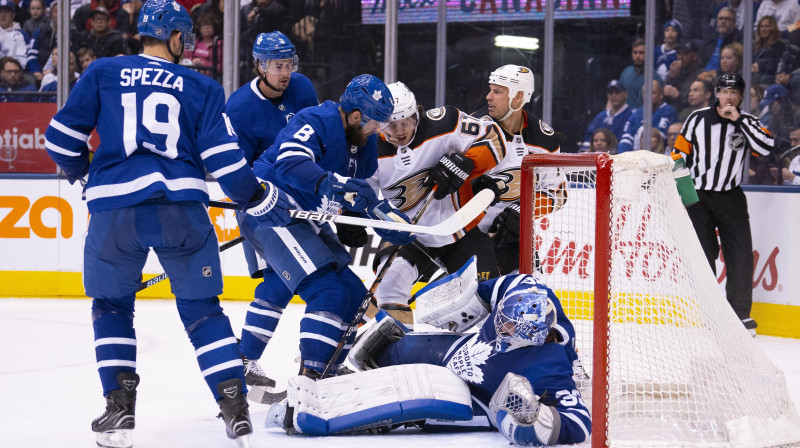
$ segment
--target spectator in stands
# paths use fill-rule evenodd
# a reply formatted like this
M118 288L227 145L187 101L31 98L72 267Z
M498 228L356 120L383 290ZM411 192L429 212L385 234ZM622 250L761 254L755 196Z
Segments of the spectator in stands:
M97 58L92 49L86 48L80 48L77 53L77 58L80 63L81 72L85 72L88 68L90 64L96 60Z
M691 85L705 69L698 56L697 46L691 41L685 41L677 49L677 60L671 64L665 81L664 94L666 102L677 109L682 109L688 106L688 95Z
M91 30L94 26L94 12L99 8L105 8L109 19L108 28L119 31L121 35L125 36L131 34L131 19L127 11L120 6L120 0L93 0L81 6L75 13L73 17L73 21L80 32Z
M658 80L653 80L651 104L652 104L652 127L658 129L663 139L666 135L669 125L678 120L678 113L674 108L663 101L663 85ZM643 108L636 108L626 124L623 137L620 143L618 152L623 153L629 151L643 149L640 147L643 119Z
M193 51L185 51L183 57L190 60L195 69L215 79L220 77L222 72L222 42L219 38L218 31L215 27L214 19L210 16L202 16L197 24L198 32L198 40Z
M16 7L12 0L0 0L0 57L9 56L13 57L22 64L28 76L34 75L35 79L30 78L31 83L40 81L43 75L38 59L38 44L30 39L32 38L21 27L19 23L14 21L16 14Z
M775 140L775 146L779 147L789 141L789 135L790 129L797 127L798 119L798 111L790 99L788 90L782 85L776 84L767 88L765 95L759 106L762 108L769 108L769 113L764 118L762 122L766 125L772 134Z
M194 6L190 13L194 23L198 22L201 17L208 15L214 19L215 23L216 29L223 29L224 0L206 0L205 3L198 6ZM244 28L245 24L241 22L239 27Z
M713 12L712 16L713 18L710 23L710 29L712 30L716 29L716 17L720 9L724 7L728 7L734 11L736 16L736 29L740 31L744 31L744 15L743 0L729 0L718 5ZM758 8L760 7L761 1L757 0L752 1L752 16L754 20L757 15Z
M0 66L2 70L0 87L0 91L5 92L37 92L36 87L23 77L23 68L20 62L16 59L9 56L0 58ZM19 95L0 93L0 101L5 102L38 102L40 98L32 96Z
M618 141L611 130L604 128L599 128L592 133L591 144L588 152L598 153L600 152L612 155L617 154L617 148Z
M22 26L30 18L30 14L28 8L28 0L11 0L15 7L15 18L14 20Z
M663 40L663 44L655 46L654 58L655 70L662 79L666 77L671 65L677 58L677 51L678 43L682 35L682 28L681 23L677 20L672 19L664 23L662 28Z
M584 140L581 146L581 152L589 151L595 131L601 128L607 128L614 134L616 142L623 137L624 127L632 112L633 108L626 103L627 97L627 92L624 85L618 80L612 80L607 86L607 101L608 109L604 110L597 114L587 129L584 135Z
M658 129L652 126L651 131L651 140L650 151L654 153L661 154L666 154L665 150L665 146L664 137ZM639 148L643 150L645 147L644 140L645 136L642 132Z
M91 15L92 29L82 32L81 41L79 48L84 47L92 49L98 58L114 56L125 54L125 46L121 34L116 30L110 28L110 15L108 11L105 7L100 6L93 10Z
M709 32L707 28L711 18L711 14L716 4L715 0L674 0L673 5L673 18L678 20L682 24L683 30L683 39L693 41L702 42Z
M634 108L641 107L642 103L641 93L641 89L644 83L644 72L645 44L643 39L638 38L633 42L631 55L632 59L632 64L623 70L619 78L625 87L628 93L627 104ZM662 80L657 73L654 73L654 79Z
M758 10L756 17L756 23L760 23L761 18L768 16L773 16L776 20L778 29L782 32L787 30L789 26L800 20L800 5L797 0L763 0Z
M718 70L711 70L701 73L698 77L698 79L706 80L713 83L714 80L719 76L726 73L742 74L743 48L742 44L735 42L727 45L722 49L720 57L719 68Z
M713 97L714 91L713 85L708 81L698 79L691 84L690 90L688 96L688 106L680 112L679 119L681 122L685 120L691 112L700 108L710 106L710 102Z
M43 0L30 0L29 9L30 18L22 24L22 29L31 36L34 36L35 32L39 29L39 27L46 24L49 25L50 19L45 13L45 5Z
M71 52L69 52L69 86L70 90L73 88L79 76L78 72L77 57ZM41 92L56 92L58 84L57 83L56 69L54 69L50 75L46 76L42 83ZM58 67L58 48L53 49L51 60L54 68ZM56 102L56 96L42 98L44 102Z
M762 100L763 100L765 89L758 85L752 85L750 91L750 113L755 116L761 120L763 115L762 112L763 110L759 105Z
M667 136L666 153L668 153L672 150L677 139L683 126L683 121L679 121L671 124L668 128L667 132Z
M764 16L758 22L757 29L755 33L754 44L754 61L752 65L753 79L754 83L764 85L769 85L774 83L776 73L778 64L786 49L786 45L782 39L780 32L777 27L777 22L773 16Z
M735 28L735 12L730 8L725 7L720 9L717 15L716 28L716 32L706 38L700 53L701 60L706 62L706 71L719 70L720 58L722 49L728 44L736 42L742 42L742 32Z
M782 180L784 185L800 185L800 127L789 132L791 149L785 152L782 156Z

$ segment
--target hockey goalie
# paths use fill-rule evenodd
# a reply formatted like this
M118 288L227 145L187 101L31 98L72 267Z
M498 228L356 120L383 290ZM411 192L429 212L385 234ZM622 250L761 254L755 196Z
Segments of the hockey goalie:
M474 256L457 272L428 285L417 293L417 321L451 331L419 333L411 332L384 312L378 313L354 346L349 359L359 372L316 381L303 375L289 379L288 399L272 406L268 422L282 423L286 431L318 436L356 432L368 429L385 431L400 427L420 427L424 431L450 431L499 430L512 444L532 446L578 443L589 440L592 420L573 379L573 366L577 360L573 328L553 291L530 275L510 275L479 283ZM464 333L479 323L478 332Z

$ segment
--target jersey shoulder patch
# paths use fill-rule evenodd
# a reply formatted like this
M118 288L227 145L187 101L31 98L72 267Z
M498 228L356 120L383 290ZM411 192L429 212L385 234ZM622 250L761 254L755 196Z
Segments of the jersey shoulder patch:
M429 119L433 120L440 120L445 116L447 111L445 106L444 106L437 108L429 110L428 110L426 114Z
M539 125L541 130L545 135L552 136L554 133L554 129L549 125L542 120L540 118L539 123Z

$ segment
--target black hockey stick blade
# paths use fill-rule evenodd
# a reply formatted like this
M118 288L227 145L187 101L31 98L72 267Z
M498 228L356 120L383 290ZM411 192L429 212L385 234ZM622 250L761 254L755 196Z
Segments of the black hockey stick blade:
M287 391L274 392L270 389L273 389L260 386L248 386L249 391L247 395L247 399L256 403L267 404L271 404L279 402L287 397Z

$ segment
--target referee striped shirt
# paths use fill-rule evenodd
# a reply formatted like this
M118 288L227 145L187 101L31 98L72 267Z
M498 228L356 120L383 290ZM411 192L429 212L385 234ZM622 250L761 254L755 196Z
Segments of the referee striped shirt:
M756 155L768 155L774 146L774 138L763 124L754 116L741 111L739 119L735 122L719 116L715 105L697 110L689 115L674 145L673 153L679 152L683 155L697 190L712 191L727 191L738 187L742 181L744 162L749 150Z

